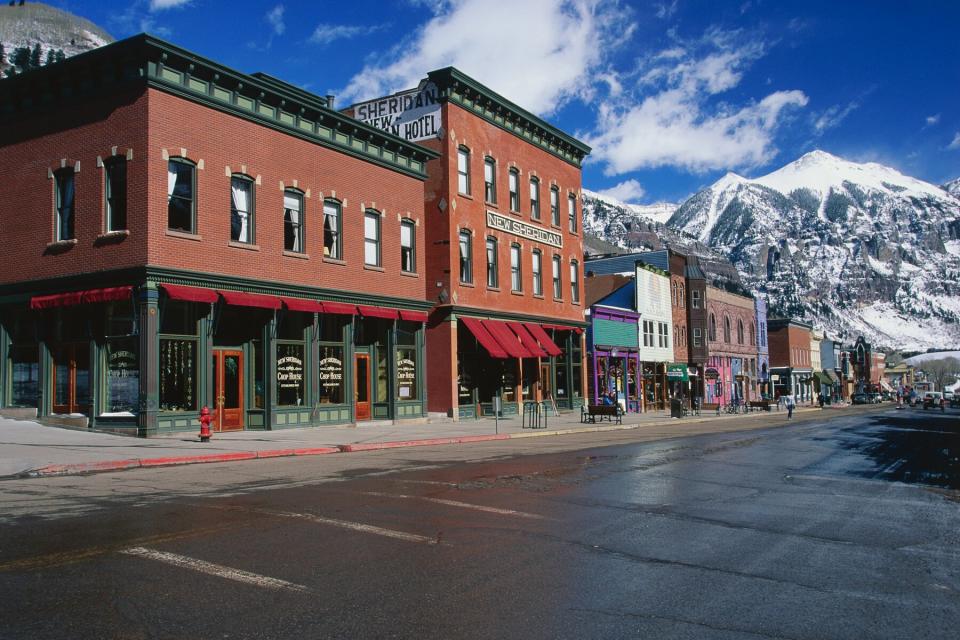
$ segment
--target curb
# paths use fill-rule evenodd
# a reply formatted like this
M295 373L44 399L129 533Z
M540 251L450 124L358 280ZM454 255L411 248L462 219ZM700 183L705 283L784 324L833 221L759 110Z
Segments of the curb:
M376 451L388 449L495 441L536 437L554 436L639 429L647 424L623 424L619 425L579 427L553 430L532 430L515 433L449 437L414 440L343 444L331 447L268 450L253 452L243 452L127 459L83 463L50 465L14 474L8 478L38 478L83 475L140 468L149 468L262 459ZM681 424L711 422L716 418L709 416L685 419ZM795 409L795 413L820 410L816 407Z

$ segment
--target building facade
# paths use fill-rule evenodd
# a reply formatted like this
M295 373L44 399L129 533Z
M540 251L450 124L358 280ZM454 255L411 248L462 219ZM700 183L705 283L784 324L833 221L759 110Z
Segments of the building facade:
M637 259L635 267L636 291L636 309L640 316L639 356L641 363L641 390L643 411L666 409L669 396L668 365L673 362L674 354L671 331L673 317L671 302L671 280L668 272Z
M706 387L705 402L722 404L743 403L754 399L754 382L757 377L757 365L758 353L756 331L756 312L754 299L708 285L706 289L707 303L707 321L709 357L704 375Z
M642 400L640 381L641 364L639 352L639 324L640 316L634 309L636 299L635 280L626 276L608 275L586 278L586 298L588 306L587 353L588 400L594 404L602 404L604 395L612 393L625 411L632 412L640 411Z
M41 416L64 416L94 427L142 435L196 429L201 406L215 410L215 429L266 429L384 419L420 418L426 414L424 328L429 307L423 284L427 271L423 192L427 163L439 154L331 110L328 101L263 74L245 75L145 34L1 82L0 162L8 187L0 191L0 212L8 245L0 259L0 408Z
M590 148L452 67L429 72L417 88L354 106L348 110L354 117L431 149L439 156L428 163L424 202L427 257L424 275L418 279L422 294L433 304L426 332L429 411L459 418L492 413L496 396L504 413L516 413L526 401L549 401L564 409L582 405L586 378L582 365L584 344L583 253L580 203L582 162Z
M769 399L773 397L770 381L770 366L767 319L767 301L759 294L755 299L756 332L757 358L756 397Z
M775 399L784 396L793 396L796 403L809 403L813 400L812 379L812 369L810 345L812 326L799 321L780 318L768 319L771 372L771 382Z

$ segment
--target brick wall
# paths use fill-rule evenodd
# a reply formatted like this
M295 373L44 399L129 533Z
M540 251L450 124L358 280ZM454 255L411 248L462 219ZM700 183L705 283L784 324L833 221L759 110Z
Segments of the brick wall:
M753 300L712 287L707 287L708 332L711 313L716 321L716 340L709 340L709 351L711 356L718 355L726 355L734 357L757 357L757 345L750 340L750 326L755 323L755 316ZM725 340L724 323L724 318L729 318L730 324L730 341ZM743 340L742 345L738 339L738 321L743 322Z

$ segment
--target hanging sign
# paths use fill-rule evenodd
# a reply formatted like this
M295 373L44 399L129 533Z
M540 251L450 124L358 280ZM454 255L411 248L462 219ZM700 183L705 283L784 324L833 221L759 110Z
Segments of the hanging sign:
M367 124L410 141L417 141L441 138L441 108L437 87L430 81L422 86L410 91L403 92L375 100L355 105L353 117Z
M671 364L666 366L666 377L672 381L686 382L689 380L688 369L687 365L677 364Z

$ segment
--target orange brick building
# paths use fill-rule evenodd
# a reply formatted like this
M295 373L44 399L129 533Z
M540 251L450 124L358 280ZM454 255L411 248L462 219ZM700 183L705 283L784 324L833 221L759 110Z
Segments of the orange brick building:
M427 259L423 191L427 162L439 154L334 111L326 100L263 74L245 75L149 36L139 36L0 82L0 167L7 187L0 191L0 211L6 242L0 264L0 411L65 416L93 426L143 435L196 428L198 411L206 404L217 411L217 429L261 429L425 416L425 342Z
M590 148L455 69L431 71L416 89L355 105L348 111L360 120L415 141L440 155L428 163L424 210L428 256L422 285L425 297L434 304L427 329L429 411L464 417L491 413L494 396L500 399L504 413L516 413L523 401L553 400L561 409L581 406L585 387L582 364L584 319L581 214L580 209L581 163Z

